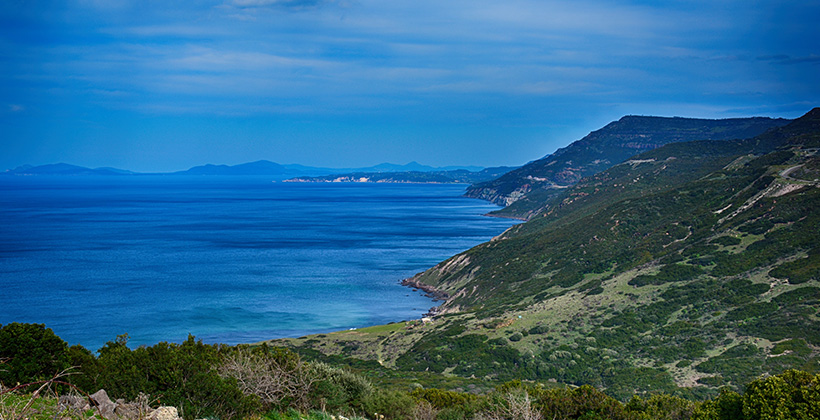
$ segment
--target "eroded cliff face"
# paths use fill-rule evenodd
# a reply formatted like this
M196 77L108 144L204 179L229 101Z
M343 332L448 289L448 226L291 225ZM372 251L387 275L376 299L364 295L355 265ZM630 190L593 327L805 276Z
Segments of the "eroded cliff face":
M493 188L476 188L470 187L465 194L467 197L480 199L488 201L494 204L507 207L528 193L532 190L532 184L524 184L512 191L507 193L499 191L499 189Z
M495 212L496 216L527 219L538 213L545 197L573 185L583 178L605 170L635 155L670 143L699 140L722 140L748 138L758 135L770 129L787 124L791 120L764 118L759 117L717 120L681 118L626 116L543 158L529 163L494 180L472 185L465 191L465 196L485 200L508 207L517 202L524 201L517 206Z

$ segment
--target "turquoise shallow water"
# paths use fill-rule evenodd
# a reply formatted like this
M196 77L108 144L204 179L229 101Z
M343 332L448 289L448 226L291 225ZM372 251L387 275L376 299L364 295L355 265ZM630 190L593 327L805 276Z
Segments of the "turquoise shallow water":
M94 351L119 334L129 333L131 346L183 340L190 333L207 342L240 343L285 336L297 336L417 318L436 303L418 293L399 285L399 281L502 232L515 222L480 216L497 207L461 196L464 185L274 183L265 178L140 176L136 177L0 177L0 322L42 322L71 344L79 343Z

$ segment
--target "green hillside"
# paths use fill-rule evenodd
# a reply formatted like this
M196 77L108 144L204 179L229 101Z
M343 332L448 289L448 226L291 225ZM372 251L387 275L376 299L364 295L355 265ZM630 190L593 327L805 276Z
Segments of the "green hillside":
M737 388L762 374L776 374L793 367L813 372L820 370L820 214L820 194L817 149L820 138L820 108L791 123L748 140L679 142L637 155L603 172L583 179L550 200L544 211L493 240L451 258L412 279L417 284L431 285L447 298L430 320L277 342L307 351L370 360L406 372L438 372L453 377L499 380L520 379L596 386L624 399L637 390L709 394L726 385Z
M496 179L472 185L465 194L470 197L484 199L507 207L492 214L497 216L527 219L543 209L544 203L581 179L609 168L635 155L670 143L703 140L724 140L750 138L758 135L769 129L787 124L790 120L763 118L740 118L719 120L636 116L626 116L543 158L529 163Z

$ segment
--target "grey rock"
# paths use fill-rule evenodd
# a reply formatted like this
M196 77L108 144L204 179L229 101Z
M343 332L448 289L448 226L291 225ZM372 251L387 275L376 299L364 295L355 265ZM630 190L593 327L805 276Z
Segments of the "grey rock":
M112 402L108 396L105 390L101 389L90 396L90 398L99 411L100 415L109 420L116 420L115 410L117 406L116 403Z
M59 397L58 404L61 409L70 409L78 411L85 411L90 409L90 406L88 400L78 395L66 394L68 395L62 395Z
M150 420L179 420L178 410L174 407L166 406L162 406L154 410L149 417Z

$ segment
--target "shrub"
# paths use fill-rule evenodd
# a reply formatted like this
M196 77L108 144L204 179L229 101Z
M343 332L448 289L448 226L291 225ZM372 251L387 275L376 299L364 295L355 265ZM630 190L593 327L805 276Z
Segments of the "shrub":
M613 420L626 419L627 415L622 404L613 398L608 396L589 385L585 385L572 390L564 389L553 389L543 390L538 393L538 404L542 409L544 416L549 419L558 418L609 419Z
M549 332L549 326L545 325L537 325L529 330L530 335L531 334L544 334Z
M726 390L722 390L718 397L711 401L707 401L696 407L692 416L692 420L740 420L744 419L743 414L743 407L741 395L733 391Z
M108 391L109 395L133 401L142 392L159 397L162 404L176 406L186 419L216 416L225 418L246 416L259 408L258 399L243 394L238 387L235 379L221 377L216 370L221 357L217 346L206 345L190 336L181 344L159 343L151 347L140 347L132 352L127 346L127 335L122 335L113 342L109 342L99 350L99 377L93 379L95 385Z
M686 420L690 419L697 405L694 402L681 398L664 394L654 394L645 400L635 395L625 406L626 411L641 419L663 420Z
M315 409L337 411L344 411L351 408L361 409L365 400L374 392L371 384L364 378L341 368L334 367L323 363L316 362L309 366L308 371L311 381L309 392L310 406Z
M820 375L812 375L803 371L789 370L780 375L756 380L749 384L742 398L744 418L748 420L757 420L782 418L787 419L820 419Z
M364 403L364 409L367 415L365 417L377 419L382 415L387 420L411 418L416 404L413 398L406 393L392 390L378 389L369 396Z
M278 348L270 349L266 346L251 348L247 346L239 346L224 357L218 368L219 375L224 378L231 378L236 381L242 393L248 396L256 396L267 409L285 410L292 407L303 411L310 408L309 394L314 377L309 373L308 365L302 361L298 355L287 350Z
M57 374L70 367L69 352L67 343L61 339L49 328L45 328L44 324L11 323L0 328L0 360L5 360L5 364L0 371L0 383L11 387L19 383L23 384L52 378Z
M639 287L647 285L659 285L671 282L677 282L689 280L703 273L703 270L698 267L680 264L668 264L663 266L657 274L653 275L642 274L637 276L629 281L628 284Z
M471 394L433 388L417 388L412 391L410 395L418 400L428 401L435 409L441 409L465 406L474 402L477 398L476 396Z
M504 420L508 419L525 420L541 420L543 416L533 403L534 403L529 394L524 390L515 390L507 393L501 398L496 397L492 400L490 409L479 413L475 416L475 420Z
M803 258L790 262L781 264L770 271L769 276L788 279L789 283L794 284L801 284L812 280L816 280L820 279L820 249L816 248L809 253L808 258Z

